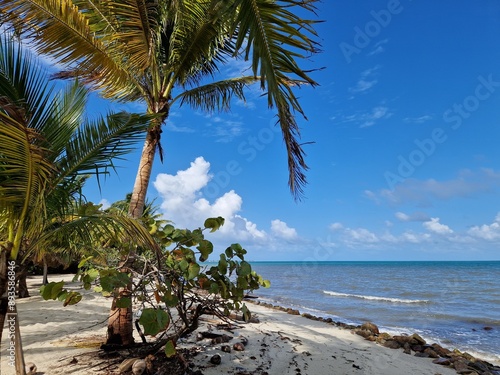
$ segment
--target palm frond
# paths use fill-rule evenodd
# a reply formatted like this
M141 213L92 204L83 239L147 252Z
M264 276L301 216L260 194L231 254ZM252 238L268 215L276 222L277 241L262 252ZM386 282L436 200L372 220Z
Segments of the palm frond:
M197 87L193 89L184 91L172 101L180 100L180 106L187 104L194 108L209 112L216 111L229 110L231 100L234 96L245 101L244 90L247 86L256 82L258 78L251 76L245 76L216 82Z
M89 122L82 127L67 144L65 149L65 153L57 163L59 172L56 182L59 183L66 178L82 174L93 174L105 172L108 168L113 167L113 159L119 158L131 151L138 141L143 139L145 132L150 124L151 116L131 114L124 112L109 114L106 118L102 118Z
M121 55L120 47L101 35L97 34L96 21L91 25L85 12L81 11L71 0L0 0L1 13L0 23L11 25L27 40L36 41L33 46L38 53L48 55L57 63L71 66L71 70L67 70L58 75L59 78L69 78L80 77L84 83L91 85L97 89L106 88L110 90L109 94L118 97L123 97L133 91L135 76L130 74L130 67ZM120 86L120 91L112 90Z
M279 122L288 154L289 180L289 186L296 200L303 196L303 188L306 182L304 173L307 168L304 158L304 153L299 142L300 136L300 130L293 112L298 112L303 115L303 111L295 95L291 89L291 83L299 80L313 86L318 85L310 76L297 65L296 58L303 58L318 52L317 43L307 35L316 36L313 26L315 21L304 19L289 10L295 6L309 11L314 9L313 3L317 0L307 0L303 1L289 0L272 1L264 0L234 0L233 5L239 9L235 12L234 29L238 31L236 43L237 49L245 47L245 55L247 59L251 57L253 73L261 77L261 88L267 90L268 103L269 107L277 106Z

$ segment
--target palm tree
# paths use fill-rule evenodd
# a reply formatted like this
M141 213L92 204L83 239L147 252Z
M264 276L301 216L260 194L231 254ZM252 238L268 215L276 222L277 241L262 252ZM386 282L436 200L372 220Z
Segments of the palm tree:
M81 196L75 188L81 181L81 175L104 173L113 166L113 158L121 156L130 150L149 124L150 117L117 112L89 121L85 116L85 105L88 91L75 83L63 92L55 93L47 75L26 51L4 34L0 39L0 269L0 297L7 291L8 264L17 260L22 253L28 254L34 250L50 246L55 240L64 238L66 242L77 241L89 243L96 238L128 235L155 249L156 244L147 231L139 222L122 215L82 211ZM16 374L25 374L20 332L17 325L16 332ZM0 314L0 339L8 306L15 308L12 300L2 299Z
M297 61L316 53L318 45L313 39L316 35L313 21L301 17L314 10L315 0L122 0L58 0L0 0L0 16L3 24L13 25L16 31L30 40L38 53L50 55L56 62L67 67L56 76L62 78L77 77L105 97L125 101L141 101L146 105L147 113L155 115L148 129L132 194L129 214L134 218L141 218L156 151L162 156L160 140L163 125L166 121L173 106L186 104L196 109L215 111L228 109L233 96L244 100L244 88L257 81L267 96L267 106L276 108L278 121L287 150L290 189L296 199L301 199L306 181L304 153L300 143L300 131L294 113L304 114L292 88L304 84L317 85L308 72L299 67ZM250 60L253 75L212 81L220 68L231 58ZM123 337L123 342L132 342L130 337Z

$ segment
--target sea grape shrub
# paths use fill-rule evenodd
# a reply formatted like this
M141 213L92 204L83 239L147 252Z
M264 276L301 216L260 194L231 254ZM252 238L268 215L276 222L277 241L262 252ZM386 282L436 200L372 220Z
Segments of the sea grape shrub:
M177 339L193 331L197 327L199 318L203 313L210 313L225 319L233 311L240 311L246 321L252 316L243 301L245 294L261 287L270 287L270 282L255 272L245 258L247 251L239 244L232 244L220 255L218 261L208 261L214 250L213 244L203 236L206 231L215 232L225 223L222 217L206 219L203 228L192 230L176 228L170 224L156 220L148 220L144 223L164 250L160 255L148 249L137 249L138 259L127 274L115 268L93 262L91 257L84 259L79 265L80 271L77 276L83 283L85 289L89 289L93 286L95 291L107 296L119 296L120 289L132 284L132 295L118 298L117 307L127 307L134 302L140 316L138 322L142 327L141 335L145 341L144 335L155 336L162 332L168 333L165 348L167 356L175 355L175 344ZM69 304L78 302L82 298L72 295L68 303L68 294L60 283L49 283L42 291L42 296L47 299L59 299Z

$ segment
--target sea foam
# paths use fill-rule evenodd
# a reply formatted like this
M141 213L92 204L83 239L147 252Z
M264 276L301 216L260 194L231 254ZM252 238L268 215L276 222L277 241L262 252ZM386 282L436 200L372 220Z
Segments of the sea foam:
M419 300L405 299L385 297L372 296L341 293L330 291L323 291L325 294L337 297L341 297L354 298L370 300L384 302L398 303L411 304L425 304L431 302L427 300Z

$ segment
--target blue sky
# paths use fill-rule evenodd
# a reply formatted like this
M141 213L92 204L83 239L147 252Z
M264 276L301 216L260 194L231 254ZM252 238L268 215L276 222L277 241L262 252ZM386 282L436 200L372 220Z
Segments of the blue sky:
M315 142L304 146L309 167L305 199L297 204L288 190L285 147L275 123L275 116L257 90L248 90L247 103L235 102L230 113L210 114L199 113L187 108L174 108L163 132L164 162L156 161L148 197L161 205L164 215L181 227L196 228L209 216L224 216L227 222L222 230L211 237L221 251L232 242L240 242L248 251L250 260L332 261L337 260L500 260L500 40L500 4L493 0L474 1L431 0L349 1L326 0L318 4L318 17L326 22L317 25L323 52L303 63L305 68L325 68L311 74L320 85L316 88L301 88L297 92L308 120L298 117L303 142ZM106 203L122 199L133 187L141 145L138 151L119 163L118 175L107 177L100 193L92 180L85 191L89 200ZM243 61L226 67L222 74L237 74L247 66Z

